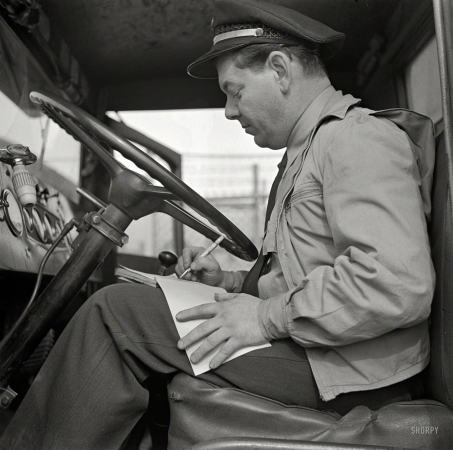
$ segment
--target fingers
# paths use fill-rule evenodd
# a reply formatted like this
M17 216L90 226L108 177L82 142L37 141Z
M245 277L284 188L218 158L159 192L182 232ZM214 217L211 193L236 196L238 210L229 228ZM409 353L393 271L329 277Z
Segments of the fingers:
M181 278L184 280L194 282L200 282L200 278L192 271L191 271L187 273Z
M231 346L228 340L229 336L225 332L224 330L220 329L209 335L197 349L198 350L194 351L190 357L191 361L195 364L199 362L208 355L216 348L223 343L219 351L226 358L217 358L217 361L214 361L214 365L217 367L226 359L228 358L230 354L229 350ZM211 364L210 362L210 367L213 368ZM225 348L227 350L221 350Z
M182 259L184 270L188 269L191 265L192 263L197 257L200 254L204 251L204 248L200 247L187 247L183 249L182 255ZM197 269L193 268L191 269L195 270Z
M219 323L214 319L206 320L206 321L199 325L186 335L179 340L177 344L179 349L184 350L190 347L198 342L207 336L208 336L206 340L213 343L212 335L219 327ZM201 357L195 361L191 358L194 363L201 359ZM205 347L209 347L209 343ZM200 354L200 352L197 353Z
M233 338L231 338L220 348L218 353L213 357L209 364L211 369L216 369L238 350L241 348L240 344Z
M223 328L218 329L218 325L214 319L204 322L185 336L178 342L178 346L181 350L186 349L207 336L200 346L191 354L190 359L193 364L197 364L201 361L215 349L220 346L219 350L209 363L210 368L214 369L218 367L223 363L241 347L237 341L229 335L227 331Z
M206 357L216 353L209 365L211 369L217 368L239 350L250 346L262 344L266 342L260 327L258 317L258 307L262 300L246 294L228 293L230 294L215 294L216 302L202 305L182 311L176 315L177 320L182 321L197 319L208 319L195 328L178 342L178 348L187 350L193 363L198 363ZM205 339L193 353L191 353L193 346Z
M175 271L179 277L185 270L189 268L192 262L196 257L196 256L205 250L201 247L187 247L183 249L182 254L178 259L178 262L175 268Z
M183 277L185 280L196 281L202 281L202 277L215 278L220 278L222 272L218 263L212 255L204 257L199 256L205 249L201 247L184 247L181 257L178 259L178 263L175 269L176 274L179 276L190 267L191 271Z
M190 266L193 271L194 271L207 270L205 271L213 270L214 268L212 262L213 264L213 256L209 255L205 257L198 257L191 262Z
M208 319L213 317L218 311L218 307L216 303L207 303L209 304L204 304L185 310L181 311L176 315L176 319L181 322L189 321L196 319Z

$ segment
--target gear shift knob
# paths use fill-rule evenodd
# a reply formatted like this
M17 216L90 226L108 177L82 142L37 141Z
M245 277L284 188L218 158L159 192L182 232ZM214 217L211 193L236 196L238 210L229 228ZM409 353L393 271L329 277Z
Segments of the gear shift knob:
M158 257L161 264L160 270L159 271L159 275L165 275L168 268L173 265L177 263L178 257L172 252L168 251L164 251L160 253L159 253Z

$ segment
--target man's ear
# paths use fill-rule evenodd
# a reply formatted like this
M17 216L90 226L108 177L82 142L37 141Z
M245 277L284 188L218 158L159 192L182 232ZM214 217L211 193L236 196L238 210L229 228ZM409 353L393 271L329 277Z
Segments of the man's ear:
M280 86L281 91L286 94L288 92L292 79L292 73L291 60L290 56L285 53L281 51L273 51L269 56L267 62L269 68L274 71L276 79Z

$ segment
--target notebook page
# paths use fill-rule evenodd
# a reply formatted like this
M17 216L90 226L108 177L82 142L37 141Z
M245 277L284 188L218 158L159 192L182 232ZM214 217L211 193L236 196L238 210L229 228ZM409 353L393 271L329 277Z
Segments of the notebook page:
M205 319L194 320L186 322L180 322L176 320L175 316L180 311L206 303L215 303L214 294L227 292L223 288L209 286L204 284L171 278L151 275L156 279L157 283L163 291L167 300L174 322L180 337L184 336L197 326L202 323ZM198 363L194 365L190 360L190 355L202 344L202 340L186 349L187 354L195 375L199 375L210 370L209 363L214 356L218 351L220 346L217 347ZM239 350L229 357L228 361L251 351L262 348L270 347L269 342L261 345L248 347Z

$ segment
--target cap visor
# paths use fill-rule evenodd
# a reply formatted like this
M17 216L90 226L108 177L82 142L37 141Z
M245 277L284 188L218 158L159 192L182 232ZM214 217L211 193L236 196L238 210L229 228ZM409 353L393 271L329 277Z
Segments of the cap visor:
M200 57L188 66L187 70L188 74L195 78L206 79L213 79L218 78L217 70L213 62L215 58L229 51L254 44L263 44L274 43L282 44L297 45L300 41L292 39L253 37L246 37L230 39L226 39L215 44L210 51Z

